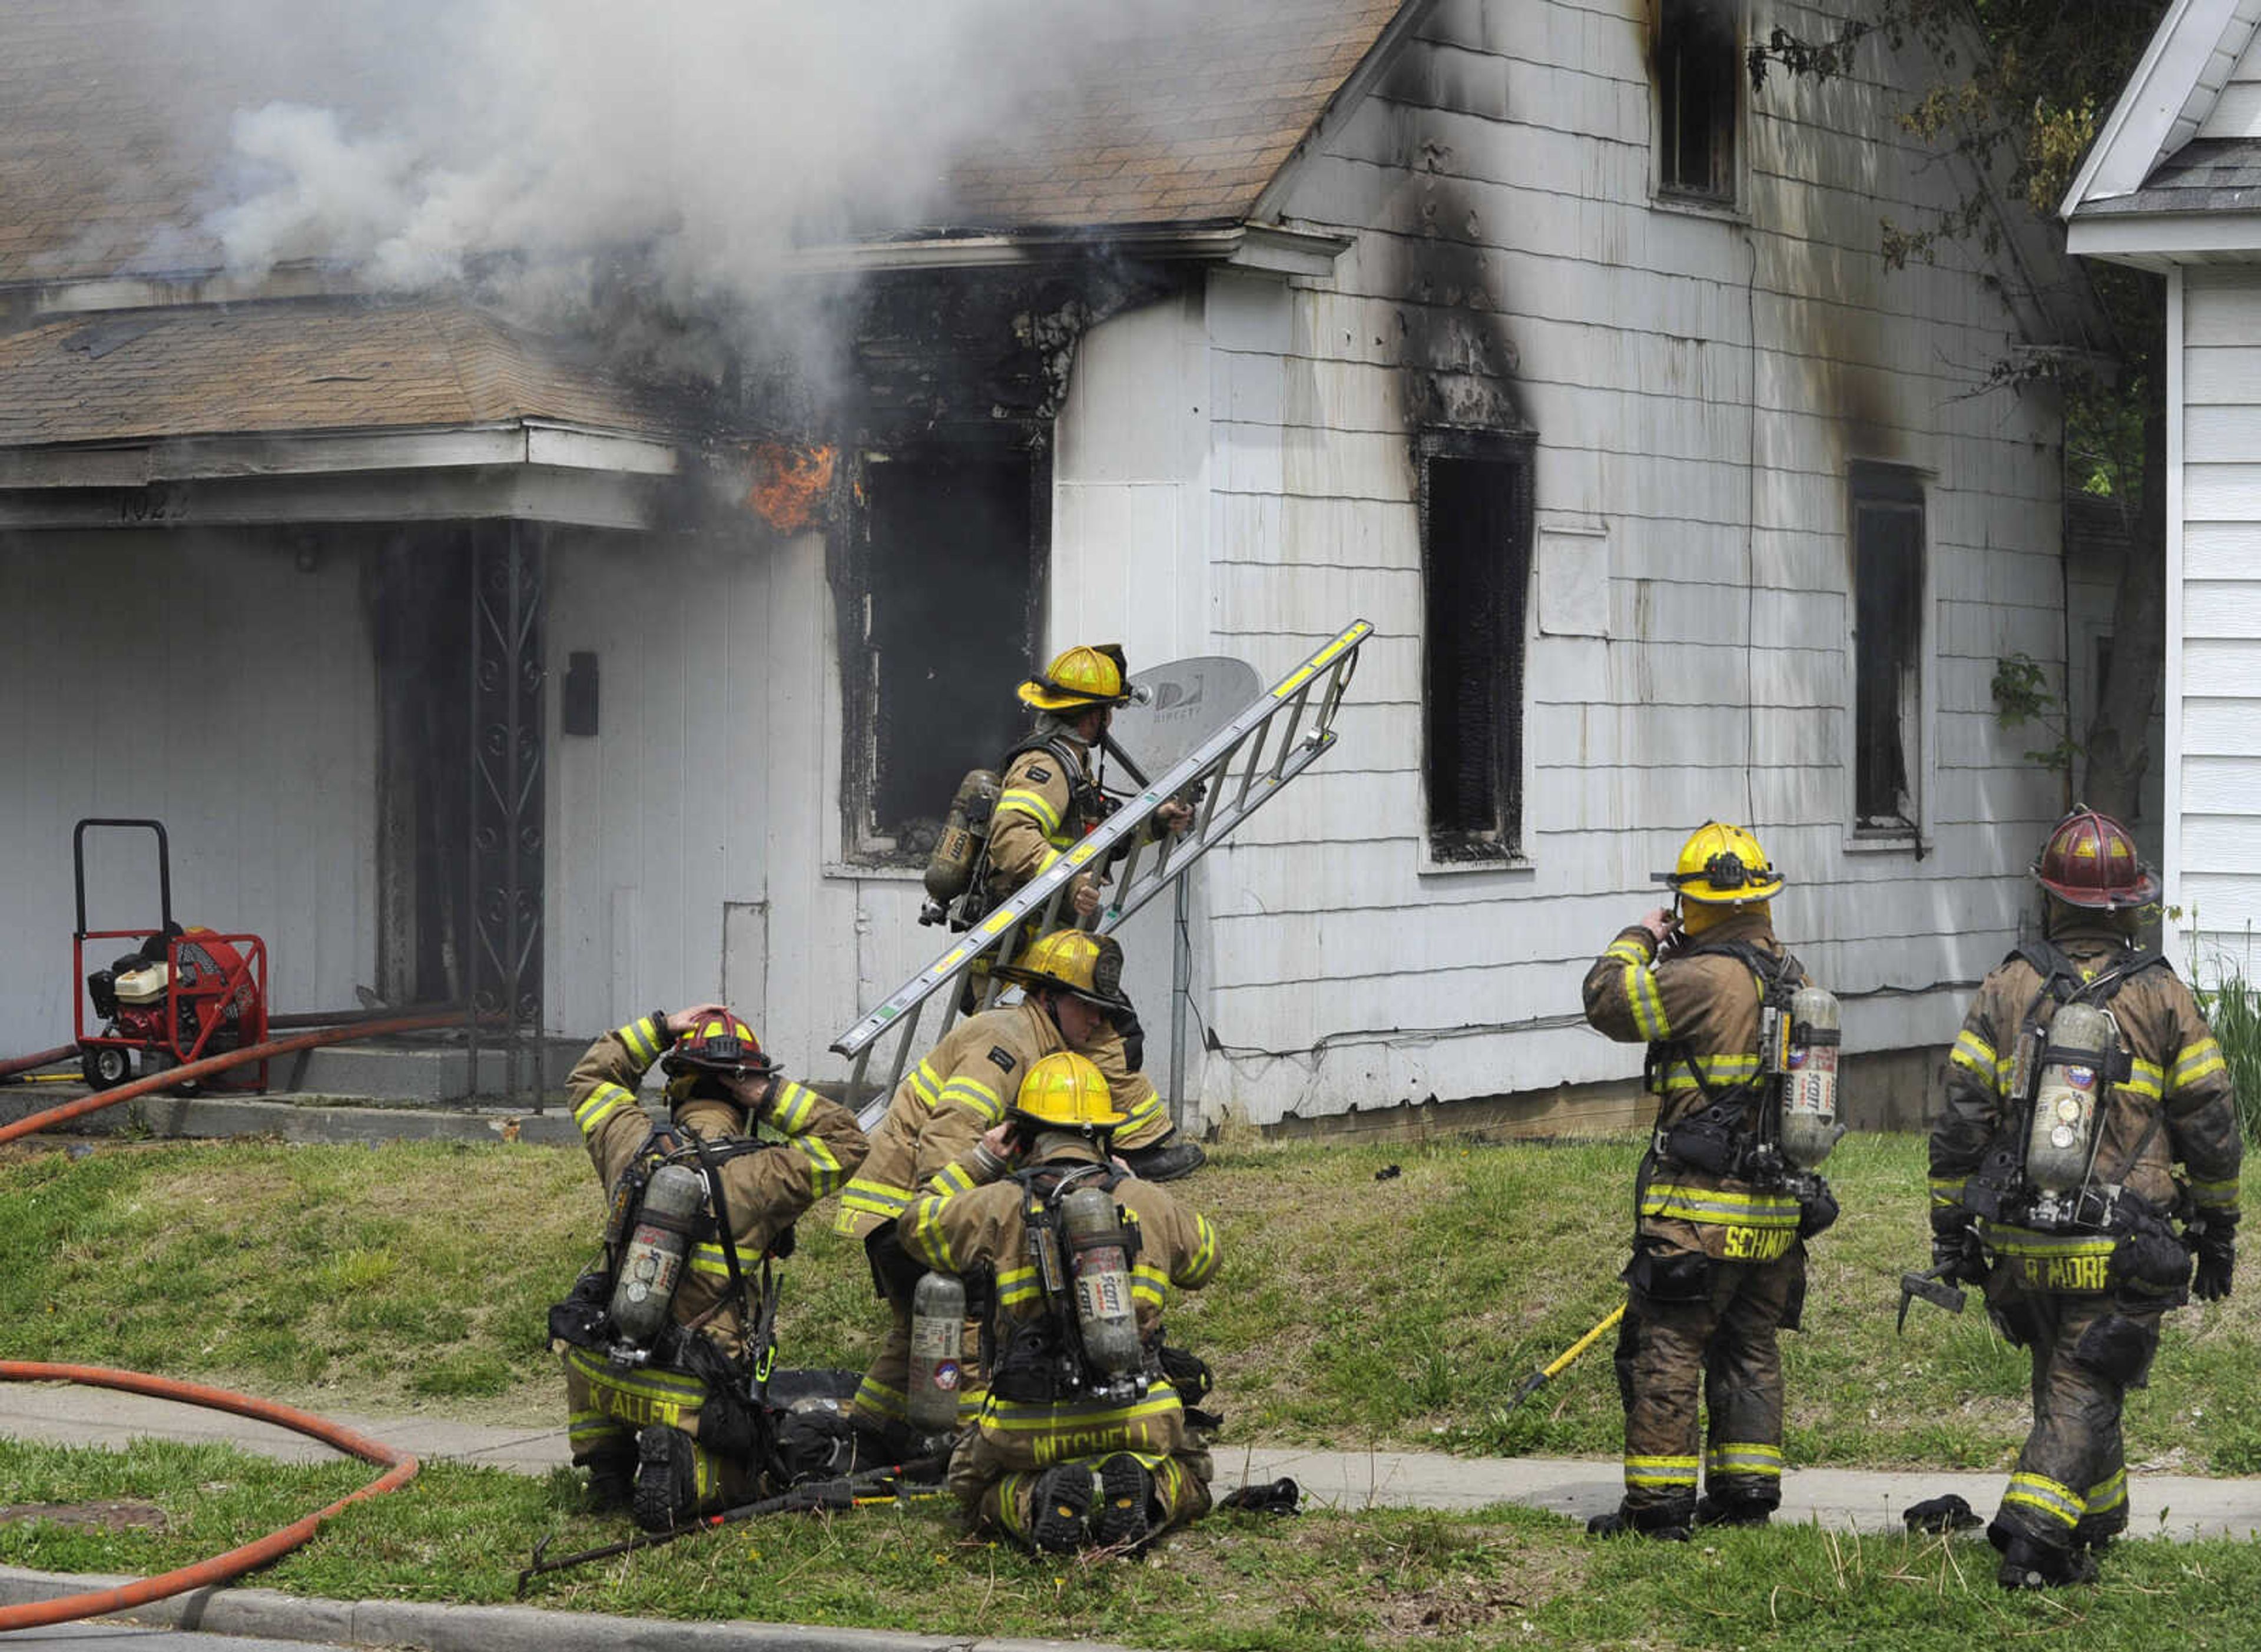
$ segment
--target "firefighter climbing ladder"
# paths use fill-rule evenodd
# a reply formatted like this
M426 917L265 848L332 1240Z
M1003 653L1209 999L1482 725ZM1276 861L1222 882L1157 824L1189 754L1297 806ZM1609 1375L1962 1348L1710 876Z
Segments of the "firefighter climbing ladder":
M854 1061L847 1096L866 1130L879 1117L911 1059L928 999L944 995L937 1039L958 1013L960 984L970 970L1008 948L1031 915L1040 916L1039 930L1059 926L1074 875L1120 852L1114 885L1094 928L1110 932L1171 884L1335 743L1334 722L1371 624L1358 620L1273 686L1268 692L1135 796L835 1041L830 1049ZM1182 835L1150 841L1145 828L1165 801L1181 796L1197 796L1193 825ZM874 1053L879 1054L886 1081L874 1088L870 1077Z

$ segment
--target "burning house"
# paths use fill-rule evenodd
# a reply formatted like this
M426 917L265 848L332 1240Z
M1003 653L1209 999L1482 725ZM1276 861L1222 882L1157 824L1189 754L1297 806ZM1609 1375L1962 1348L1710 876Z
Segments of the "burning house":
M1746 73L1757 18L1700 0L1296 0L1118 9L1058 75L939 145L914 202L872 192L852 224L795 222L746 255L759 281L678 278L545 217L543 258L572 255L574 304L542 303L542 259L484 243L435 269L399 255L438 194L270 234L277 217L386 151L334 140L384 108L377 71L316 83L115 0L0 0L0 581L13 622L1 720L0 909L20 945L0 962L0 1045L37 1047L69 1025L68 837L80 815L161 815L172 828L181 913L266 934L278 1009L478 996L571 1038L650 1004L728 996L796 1074L832 1077L828 1040L936 950L915 920L924 846L961 771L994 757L1021 728L1012 686L1054 646L1120 639L1134 664L1226 654L1276 673L1355 616L1375 622L1336 753L1195 874L1189 1113L1391 1123L1432 1102L1472 1123L1633 1117L1630 1057L1579 1024L1578 977L1698 821L1748 820L1791 879L1777 923L1841 996L1868 1118L1913 1117L1967 987L2018 931L2024 857L2056 810L2053 783L1994 722L1988 686L1999 656L2066 661L2058 411L2041 392L1991 387L1993 366L2032 346L2082 342L2080 285L2040 226L2006 204L1993 248L1887 269L1876 220L1949 205L1975 185L1893 123L1925 66L1870 40L1850 74L1822 83ZM277 183L240 176L276 100L340 109ZM1127 929L1136 995L1162 1003L1171 936L1159 909ZM186 62L222 95L191 121L152 91ZM705 222L696 198L662 203L653 235Z

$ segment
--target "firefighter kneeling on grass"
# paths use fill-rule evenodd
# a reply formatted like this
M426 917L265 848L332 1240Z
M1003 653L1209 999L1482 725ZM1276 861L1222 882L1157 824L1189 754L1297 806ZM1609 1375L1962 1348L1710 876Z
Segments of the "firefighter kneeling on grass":
M2077 808L2056 825L2031 870L2047 899L2046 939L2023 945L1984 980L1949 1058L1945 1100L1929 1145L1934 1276L1982 1284L1993 1325L2033 1357L2033 1423L1988 1535L2003 1555L1998 1578L2006 1588L2040 1587L2093 1578L2093 1560L2129 1520L2121 1412L2126 1389L2143 1386L2165 1309L2230 1295L2242 1144L2232 1083L2221 1050L2190 992L2162 955L2136 944L2136 924L2160 889L2122 824L2108 816Z
M942 1185L933 1181L1004 1119L1022 1081L1042 1059L1068 1049L1086 1054L1113 1034L1109 1018L1128 1007L1120 987L1123 952L1115 939L1065 928L1037 938L997 974L1023 990L1021 1001L969 1016L951 1029L903 1080L873 1135L871 1154L843 1194L835 1230L864 1239L876 1289L889 1304L892 1325L853 1397L849 1417L861 1440L859 1454L888 1462L922 1454L925 1440L973 1420L980 1404L981 1361L975 1348L954 1344L951 1350L958 1383L956 1407L942 1404L914 1419L906 1403L915 1289L922 1268L908 1257L897 1237L897 1223L917 1191ZM1118 1117L1129 1116L1129 1099L1117 1088L1114 1102ZM1152 1087L1139 1084L1137 1092L1151 1099Z
M1620 933L1585 977L1587 1019L1610 1038L1647 1043L1647 1083L1657 1098L1657 1131L1636 1181L1637 1229L1615 1365L1626 1414L1623 1500L1618 1511L1590 1520L1589 1532L1685 1541L1693 1525L1763 1525L1780 1503L1784 1400L1777 1331L1798 1328L1805 1287L1805 1241L1835 1220L1837 1204L1814 1169L1841 1133L1834 1109L1839 1016L1835 999L1811 986L1772 932L1769 899L1784 886L1754 837L1738 827L1708 822L1689 837L1667 882L1677 891L1680 917L1661 909ZM1708 1411L1708 1452L1699 1458L1698 1391Z
M1135 1553L1163 1532L1191 1522L1209 1508L1210 1454L1190 1430L1185 1400L1202 1397L1209 1373L1196 1358L1163 1346L1162 1316L1166 1288L1202 1289L1216 1275L1219 1248L1213 1226L1161 1189L1123 1173L1109 1157L1113 1131L1122 1123L1103 1076L1086 1057L1066 1051L1040 1059L1022 1080L1005 1119L915 1201L901 1222L901 1242L938 1286L951 1275L993 1274L987 1331L991 1379L976 1423L951 1457L949 1485L971 1517L1036 1551Z
M599 1508L629 1505L638 1526L656 1531L775 1490L785 1472L764 1401L774 1313L769 1259L790 1253L793 1219L858 1167L868 1146L848 1111L778 1073L748 1026L722 1005L646 1015L596 1041L572 1073L568 1095L610 1205L603 1253L551 1313L550 1332L564 1362L572 1462L589 1469L591 1502ZM653 1125L634 1089L656 1059L667 1074L668 1122ZM780 1140L759 1139L764 1125Z

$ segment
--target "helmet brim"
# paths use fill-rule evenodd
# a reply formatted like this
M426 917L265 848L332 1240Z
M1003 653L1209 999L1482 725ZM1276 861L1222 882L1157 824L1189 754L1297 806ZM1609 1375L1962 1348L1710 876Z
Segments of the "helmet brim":
M2124 911L2155 904L2161 897L2163 884L2155 873L2145 871L2135 888L2119 891L2107 891L2069 885L2042 875L2036 868L2033 873L2035 880L2049 894L2070 906L2097 911Z
M1100 696L1080 695L1049 687L1033 679L1022 682L1016 691L1018 698L1025 704L1036 709L1054 712L1082 710L1104 707L1119 707L1128 702L1128 696Z
M1133 1008L1126 995L1118 994L1112 997L1067 982L1052 976L1009 966L1000 966L992 972L998 980L1029 989L1050 988L1080 999L1107 1011L1126 1011Z
M1677 891L1683 898L1711 905L1736 906L1753 904L1769 900L1786 887L1786 880L1776 877L1763 884L1746 884L1732 891L1717 889L1706 882L1691 882L1676 886Z

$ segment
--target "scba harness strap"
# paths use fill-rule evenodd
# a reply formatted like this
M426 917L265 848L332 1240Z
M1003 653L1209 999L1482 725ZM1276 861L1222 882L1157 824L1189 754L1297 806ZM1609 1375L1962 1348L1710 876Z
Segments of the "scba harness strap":
M1079 1398L1092 1386L1076 1304L1074 1279L1061 1235L1060 1205L1066 1194L1083 1186L1096 1186L1111 1195L1124 1177L1110 1165L1091 1163L1064 1170L1056 1166L1018 1170L1010 1178L1021 1189L1029 1265L1043 1299L1043 1311L1033 1318L1005 1323L1005 1290L1001 1287L983 1325L981 1357L991 1372L991 1390L1004 1400L1023 1404L1055 1404ZM1141 1242L1136 1215L1121 1210L1126 1266L1135 1261ZM1150 1376L1157 1370L1158 1335L1145 1351Z
M1741 1178L1761 1143L1763 1124L1752 1117L1755 1104L1763 1101L1769 1079L1762 1049L1751 1052L1757 1059L1748 1077L1723 1084L1706 1073L1702 1059L1685 1038L1650 1044L1644 1072L1645 1086L1661 1098L1666 1095L1672 1068L1684 1066L1707 1105L1656 1133L1653 1146L1662 1159L1712 1174ZM1792 953L1771 954L1746 940L1698 943L1681 951L1679 957L1726 956L1745 965L1758 984L1762 1008L1786 1015L1805 971Z
M1064 835L1074 835L1074 830L1101 822L1115 811L1116 801L1087 771L1083 759L1066 737L1054 733L1027 737L1008 750L1004 758L1005 772L1023 755L1039 751L1050 754L1059 765L1069 788L1068 810L1060 825Z

